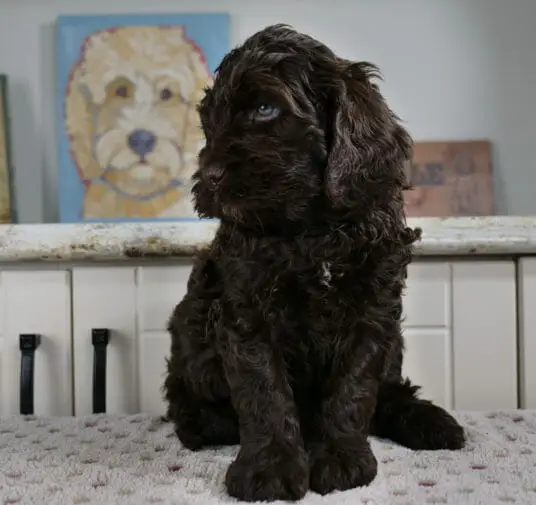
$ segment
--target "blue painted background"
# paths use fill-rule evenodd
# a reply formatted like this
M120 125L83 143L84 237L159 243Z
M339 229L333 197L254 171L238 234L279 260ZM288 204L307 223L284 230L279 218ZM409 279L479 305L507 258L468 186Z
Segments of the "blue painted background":
M186 35L200 47L205 56L210 70L213 72L229 49L229 15L224 13L201 14L167 14L67 16L59 16L57 22L56 45L56 83L58 154L58 184L59 216L60 222L140 221L141 219L118 218L111 220L85 220L81 219L83 200L84 186L69 152L69 145L64 126L64 98L72 66L77 62L84 39L95 31L122 26L169 26L180 25L184 27ZM192 221L196 218L178 218L165 220L169 221Z

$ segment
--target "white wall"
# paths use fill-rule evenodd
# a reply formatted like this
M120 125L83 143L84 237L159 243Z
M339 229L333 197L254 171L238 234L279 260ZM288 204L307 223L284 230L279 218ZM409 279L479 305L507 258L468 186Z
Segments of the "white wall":
M533 154L536 143L536 0L278 0L0 0L0 72L10 75L16 194L20 222L56 221L56 142L54 130L54 20L59 13L110 13L133 12L228 11L232 16L232 42L237 43L254 31L274 22L286 22L323 40L342 55L355 59L366 59L381 65L385 79L383 90L392 106L403 118L416 140L489 138L494 144L496 192L499 213L518 214L536 214L536 171Z

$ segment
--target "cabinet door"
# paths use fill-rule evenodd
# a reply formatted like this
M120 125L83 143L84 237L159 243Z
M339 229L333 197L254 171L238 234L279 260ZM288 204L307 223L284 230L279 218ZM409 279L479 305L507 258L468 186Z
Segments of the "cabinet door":
M517 386L518 381L517 368L517 339L516 278L514 262L509 260L453 262L453 344L454 398L456 410L514 409L518 407Z
M71 323L70 277L68 271L0 271L0 416L20 414L20 364L19 335L26 333L40 334L41 342L35 353L34 370L34 411L37 416L69 416L73 414L72 397Z
M406 345L403 374L422 387L421 396L449 409L466 410L509 409L517 407L516 301L515 266L512 260L483 261L477 260L461 261L417 261L409 267L408 286L404 302L405 321L403 326Z
M513 261L419 261L410 266L407 294L404 299L406 352L403 373L422 386L422 396L448 408L467 410L513 408L517 407L516 315L515 270ZM105 328L111 331L107 368L107 413L129 413L142 412L159 415L165 412L161 389L165 374L165 359L169 352L170 340L166 327L173 308L184 296L192 264L187 261L169 266L76 268L73 272L73 291L75 382L75 413L81 415L92 412L93 356L91 329Z
M73 320L75 376L75 411L78 416L93 412L93 372L94 360L91 334L93 329L109 329L110 341L107 348L106 388L106 413L134 413L141 412L157 415L166 413L161 390L165 374L166 358L170 348L170 338L166 330L167 323L174 307L183 297L191 267L190 261L172 266L136 267L82 267L73 269Z
M171 340L166 328L169 318L174 308L184 296L192 265L191 261L169 266L143 267L139 269L137 296L138 306L139 352L139 395L141 411L153 414L165 414L165 407L162 397L161 389L165 376L166 365L165 358L169 355Z
M453 409L452 359L451 344L451 328L422 328L410 327L405 330L404 334L406 349L403 365L403 375L411 379L412 383L421 386L419 397L432 401L438 405L448 409Z
M535 364L536 352L536 258L522 258L519 263L518 277L519 287L519 319L520 325L519 338L520 388L521 397L520 401L521 408L536 409L536 368Z
M94 349L92 343L92 329L108 329L110 333L110 341L107 348L106 385L106 412L111 413L135 413L139 411L139 389L138 360L140 359L136 324L136 269L132 267L82 267L73 269L73 324L74 356L75 412L77 416L91 414L93 410L93 383Z
M451 342L451 265L447 262L424 261L414 263L409 266L407 288L403 301L405 319L403 325L406 348L403 365L403 375L410 378L413 383L421 386L421 397L433 401L437 404L449 409L453 407L452 363Z

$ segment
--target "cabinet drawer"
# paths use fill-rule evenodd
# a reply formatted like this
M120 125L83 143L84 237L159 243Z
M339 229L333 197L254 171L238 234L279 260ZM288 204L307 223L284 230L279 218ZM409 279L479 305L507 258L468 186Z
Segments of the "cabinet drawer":
M140 331L156 331L165 330L169 319L174 308L182 299L186 293L187 284L193 264L191 261L186 262L169 266L140 267L138 275L138 306Z
M451 268L449 263L445 262L439 263L417 262L410 265L408 270L407 289L403 298L403 305L405 320L404 327L450 327L451 281Z

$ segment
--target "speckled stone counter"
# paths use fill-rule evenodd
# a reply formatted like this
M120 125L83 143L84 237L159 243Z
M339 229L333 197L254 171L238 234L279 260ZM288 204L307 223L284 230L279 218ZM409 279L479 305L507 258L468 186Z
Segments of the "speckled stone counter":
M204 221L200 222L92 224L58 224L0 225L0 262L81 261L124 261L148 258L173 259L190 257L208 245L217 228L217 222ZM408 225L421 227L423 231L422 241L415 248L419 256L472 255L523 255L536 254L536 217L485 217L481 218L430 218L408 219Z

